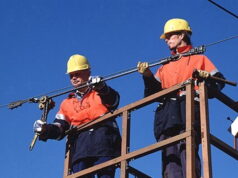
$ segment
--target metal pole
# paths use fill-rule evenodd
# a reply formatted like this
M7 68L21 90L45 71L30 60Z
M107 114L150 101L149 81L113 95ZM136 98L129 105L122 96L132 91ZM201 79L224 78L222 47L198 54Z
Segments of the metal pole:
M149 67L153 67L159 65L161 65L167 63L171 61L175 61L180 59L183 56L188 56L198 54L202 54L204 53L206 49L204 45L201 46L193 48L189 51L185 53L172 56L161 59L160 60L155 62L149 63ZM106 76L102 78L102 81L112 80L113 79L127 75L138 71L137 67L135 67L127 70L115 73L111 75ZM49 97L49 98L53 98L67 93L72 92L77 90L91 85L91 84L87 82L78 87L61 93L50 96Z

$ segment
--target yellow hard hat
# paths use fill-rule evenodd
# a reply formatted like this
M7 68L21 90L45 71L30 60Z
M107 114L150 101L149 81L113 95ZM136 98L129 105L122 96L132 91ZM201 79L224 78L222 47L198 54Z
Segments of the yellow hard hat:
M171 19L167 21L164 27L164 32L160 37L160 39L165 39L165 36L167 33L179 31L187 31L191 33L192 33L191 27L190 27L188 22L186 20L177 18L173 18L175 19Z
M86 57L78 54L74 54L76 55L72 55L69 59L67 65L67 74L68 74L72 72L88 69L90 69L90 65Z

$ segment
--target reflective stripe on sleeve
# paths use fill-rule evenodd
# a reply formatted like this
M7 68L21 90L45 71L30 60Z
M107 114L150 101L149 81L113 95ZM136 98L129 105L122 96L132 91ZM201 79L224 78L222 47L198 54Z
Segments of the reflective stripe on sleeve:
M154 75L154 76L157 81L161 83L160 78L158 76Z
M219 70L215 69L211 71L210 74L211 76L215 75L218 71Z
M114 103L111 107L116 107L117 106L119 102L119 98L117 94L116 99Z
M60 120L64 120L67 121L65 116L62 114L56 114L55 118Z

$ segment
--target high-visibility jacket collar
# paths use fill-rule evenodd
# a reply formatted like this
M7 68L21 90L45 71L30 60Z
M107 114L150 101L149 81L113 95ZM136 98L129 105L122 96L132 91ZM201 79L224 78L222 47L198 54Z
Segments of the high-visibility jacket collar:
M185 46L177 48L176 49L171 51L172 56L173 55L176 55L176 51L178 53L183 53L188 52L191 48L192 50L192 45L188 45L186 46Z
M73 97L78 98L82 98L87 94L93 90L89 87L84 93L78 91L70 93L68 96L68 98L72 98Z

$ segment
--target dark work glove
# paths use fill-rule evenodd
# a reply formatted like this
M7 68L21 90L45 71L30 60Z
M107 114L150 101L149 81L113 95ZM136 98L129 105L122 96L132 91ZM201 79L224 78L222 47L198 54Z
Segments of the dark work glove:
M218 92L222 90L224 88L225 84L225 83L218 81L210 79L209 78L206 82L206 85L208 89L208 97L210 98L214 98L216 96L216 92ZM220 72L218 72L214 75L212 76L218 77L222 79L226 79L225 78Z

